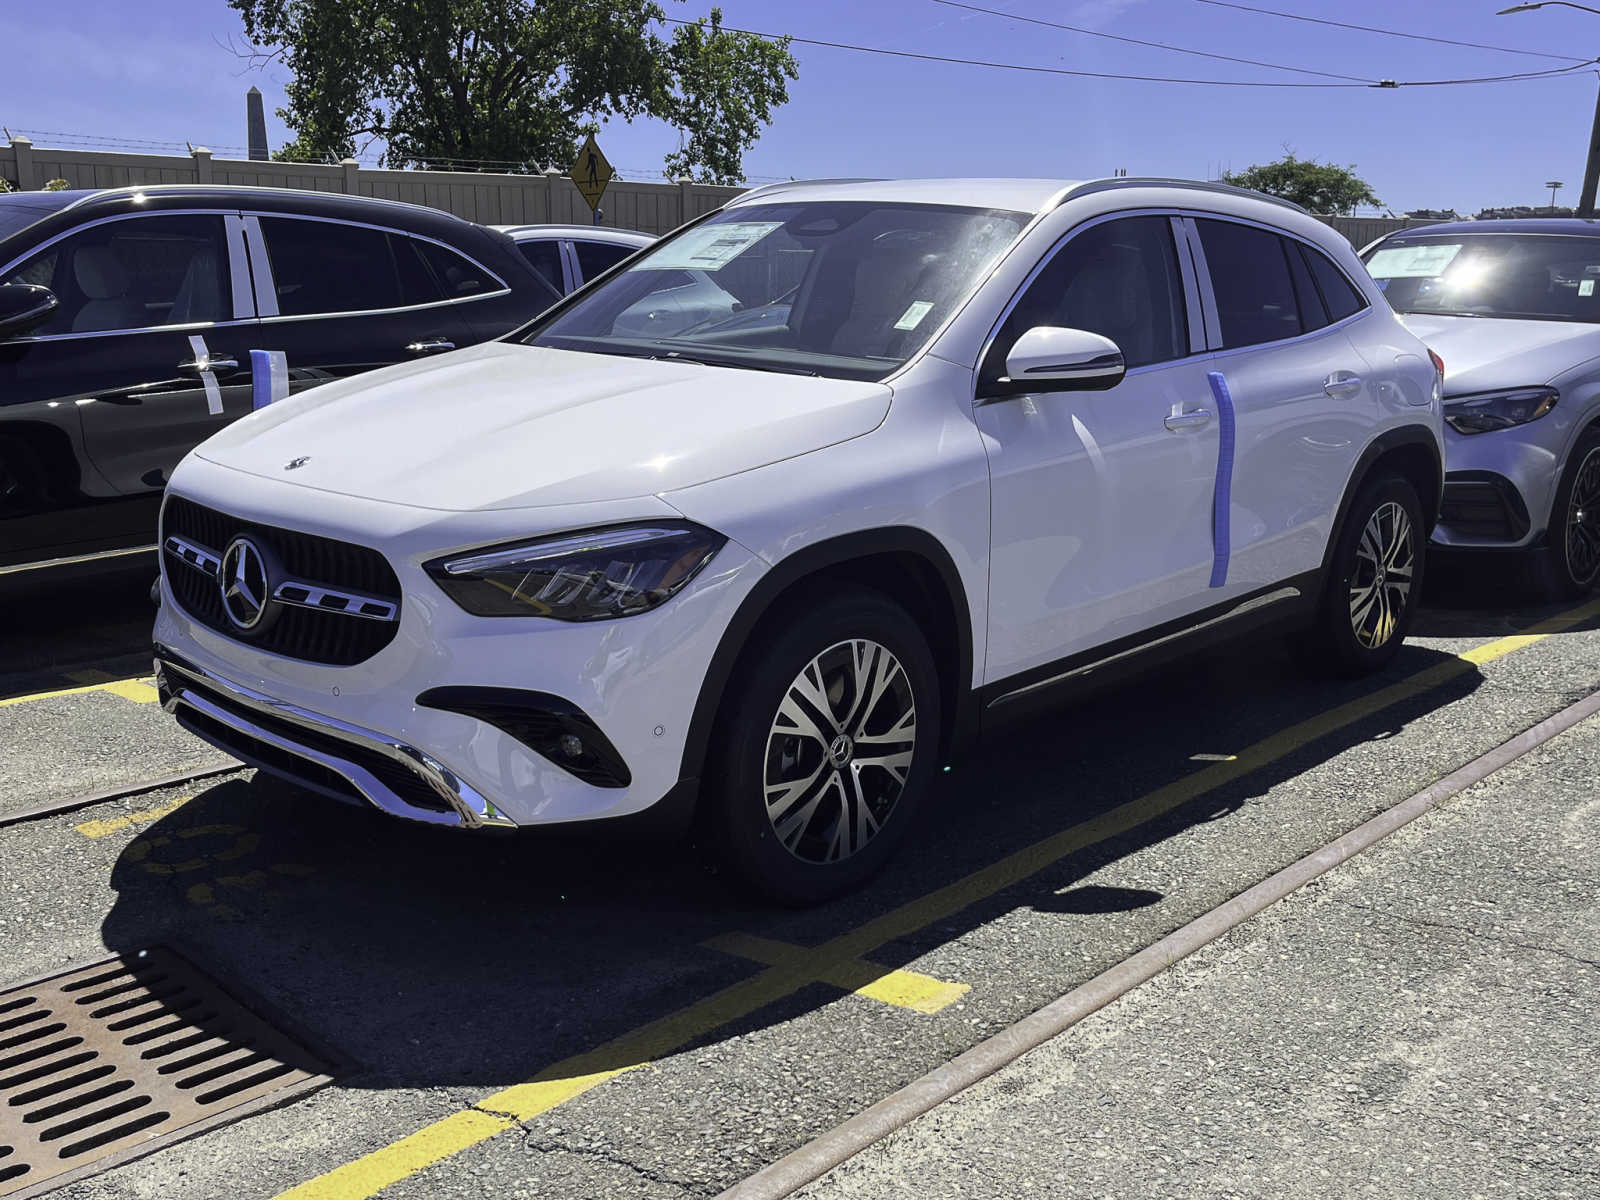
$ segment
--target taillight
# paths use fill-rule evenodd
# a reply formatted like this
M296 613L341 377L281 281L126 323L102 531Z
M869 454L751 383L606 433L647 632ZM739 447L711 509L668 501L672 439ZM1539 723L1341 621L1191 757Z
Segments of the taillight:
M1433 350L1429 347L1428 354L1436 370L1441 377L1445 374L1445 364L1443 359Z

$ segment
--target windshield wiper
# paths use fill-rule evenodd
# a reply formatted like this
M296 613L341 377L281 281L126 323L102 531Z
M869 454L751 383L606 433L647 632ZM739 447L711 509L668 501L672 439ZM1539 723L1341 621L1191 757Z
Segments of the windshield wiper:
M659 357L661 361L676 361L708 366L751 370L814 377L819 377L819 372L810 368L775 364L766 362L724 358L710 358L693 355L688 355L678 351L669 351Z

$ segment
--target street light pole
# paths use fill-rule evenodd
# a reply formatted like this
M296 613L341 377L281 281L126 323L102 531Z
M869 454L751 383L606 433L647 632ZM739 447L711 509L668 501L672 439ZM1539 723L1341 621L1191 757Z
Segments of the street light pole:
M1595 214L1596 193L1600 183L1600 93L1597 93L1595 112L1592 124L1583 187L1576 213L1579 218L1593 218ZM1562 6L1600 15L1600 9L1567 0L1538 0L1538 2L1518 4L1499 11L1497 16L1532 11L1548 6ZM1554 202L1554 196L1552 192L1552 207Z

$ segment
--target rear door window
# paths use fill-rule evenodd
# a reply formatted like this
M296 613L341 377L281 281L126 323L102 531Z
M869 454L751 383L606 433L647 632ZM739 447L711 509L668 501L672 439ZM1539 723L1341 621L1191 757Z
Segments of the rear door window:
M30 336L72 333L123 331L228 320L233 317L227 250L221 214L150 215L105 222L68 236L12 269L0 283L31 283L51 288L60 303L49 322L30 331Z
M1366 301L1340 269L1326 256L1310 246L1300 246L1309 265L1332 321L1340 321L1366 307Z
M558 240L550 239L517 241L518 250L534 271L560 295L565 291L562 272L560 244Z
M262 216L259 220L270 261L279 314L297 316L371 311L404 307L416 303L415 275L408 271L404 279L388 233L380 229L321 220Z
M1225 348L1249 346L1297 336L1304 330L1283 238L1268 230L1221 220L1199 219L1197 223L1208 269Z

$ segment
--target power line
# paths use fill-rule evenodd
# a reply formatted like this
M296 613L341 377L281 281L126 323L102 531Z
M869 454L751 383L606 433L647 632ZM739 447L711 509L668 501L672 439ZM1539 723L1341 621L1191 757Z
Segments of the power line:
M1216 53L1120 35L1022 15L951 0L932 0L935 3L950 7L1128 44L1158 49L1210 59L1308 75L1370 84L1377 81L1368 78L1273 63Z
M1327 19L1257 7L1225 0L1195 0L1195 2L1212 6L1326 26L1412 40L1572 62L1586 65L1591 61L1576 56L1498 46L1347 23Z
M1382 88L1389 89L1423 86L1448 86L1507 82L1560 76L1591 68L1599 59L1577 61L1571 66L1540 71L1493 76L1419 81L1331 82L1203 79L1102 72L963 58L754 31L720 25L722 31L774 41L787 41L799 44L915 60L1006 70L1027 73L1127 81L1241 88L1320 89ZM662 20L668 24L694 25L695 21L667 17Z

